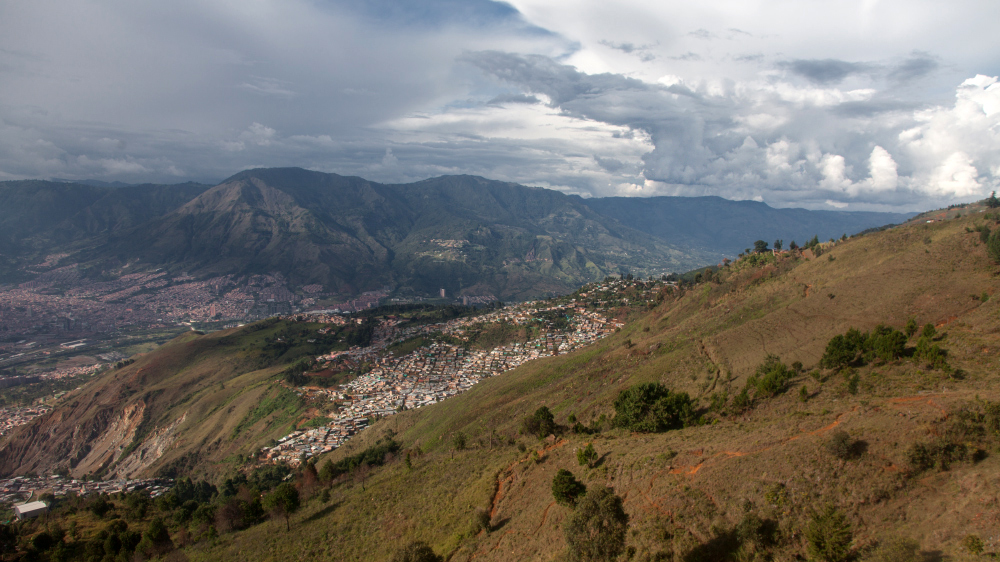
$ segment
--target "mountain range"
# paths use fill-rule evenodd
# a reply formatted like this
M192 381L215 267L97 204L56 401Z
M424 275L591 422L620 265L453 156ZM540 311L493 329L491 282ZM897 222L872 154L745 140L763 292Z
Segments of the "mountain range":
M30 277L25 268L48 255L65 254L59 264L77 263L91 275L104 275L123 266L157 268L199 276L280 272L295 286L319 284L329 293L354 294L386 286L417 294L436 294L441 287L451 294L492 294L504 299L520 299L572 290L583 283L626 272L645 276L702 267L733 256L758 239L833 237L907 219L905 214L826 212L772 208L761 203L706 197L600 198L586 199L556 191L470 176L445 176L408 184L381 184L363 179L291 168L245 170L214 186L199 184L119 186L36 181L0 182L0 198L7 202L0 214L0 241L6 249L0 257L0 279L10 282Z

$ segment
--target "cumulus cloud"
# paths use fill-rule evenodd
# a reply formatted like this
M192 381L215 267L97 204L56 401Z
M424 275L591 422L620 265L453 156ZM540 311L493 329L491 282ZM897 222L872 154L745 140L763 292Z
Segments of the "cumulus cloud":
M677 4L583 0L430 0L426 2L338 0L329 2L257 0L244 6L218 0L179 0L168 7L111 0L41 0L0 6L0 178L55 177L134 181L218 180L249 166L298 166L395 182L451 173L470 173L590 195L717 195L737 199L762 199L772 205L862 209L917 209L982 197L997 187L1000 170L1000 68L995 57L1000 41L990 26L1000 15L1000 4L957 3L944 13L930 3L897 0L821 3L804 12L765 2L750 10L712 2Z

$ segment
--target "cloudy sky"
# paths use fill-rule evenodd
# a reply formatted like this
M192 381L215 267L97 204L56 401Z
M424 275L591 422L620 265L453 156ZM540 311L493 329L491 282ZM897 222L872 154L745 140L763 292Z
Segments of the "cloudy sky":
M107 0L0 2L0 179L59 178L135 182L218 181L246 167L297 166L394 183L447 174L474 174L590 196L717 195L732 199L757 199L779 207L862 210L915 210L982 198L1000 185L1000 2L951 0L730 1L484 0L175 0L157 3Z

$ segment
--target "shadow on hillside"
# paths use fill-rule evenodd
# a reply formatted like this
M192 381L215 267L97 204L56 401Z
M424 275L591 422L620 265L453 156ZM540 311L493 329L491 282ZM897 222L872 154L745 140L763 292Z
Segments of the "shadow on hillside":
M849 455L850 457L856 459L862 456L868 451L869 445L866 441L862 440L858 440L851 443Z
M327 506L306 518L303 522L311 522L325 517L337 509L340 505L339 501L338 503L334 503Z
M601 466L606 458L608 457L610 453L605 453L596 460L591 467L592 468L597 468Z
M936 551L923 551L919 553L920 558L920 562L942 562L945 560L951 559L944 555L942 551L934 550Z
M501 529L510 521L510 517L500 519L495 523L491 525L491 533Z

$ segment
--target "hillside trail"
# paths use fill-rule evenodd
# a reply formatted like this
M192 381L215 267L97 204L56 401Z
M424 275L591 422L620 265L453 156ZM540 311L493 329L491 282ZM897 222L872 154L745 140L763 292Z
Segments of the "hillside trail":
M516 475L514 469L519 465L531 459L530 455L513 462L497 474L496 490L491 500L489 512L491 521L496 518L497 512L505 490L513 483ZM493 552L499 548L505 537L513 533L513 530L508 530L501 535L495 544L491 548L479 549L470 556L470 561L489 552ZM536 451L541 459L551 451L566 445L570 442L565 439L561 439ZM545 523L549 510L555 502L551 502L543 511L541 520L534 532L537 533ZM480 531L480 536L486 531ZM482 547L489 547L487 543Z
M512 463L498 474L497 479L496 492L491 500L490 511L489 511L491 519L495 517L506 486L512 484L515 476L514 469L520 464L530 460L531 456L527 456ZM561 439L537 451L540 458L550 451L565 445L570 441L565 439Z

